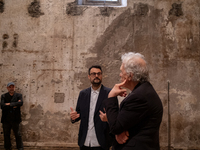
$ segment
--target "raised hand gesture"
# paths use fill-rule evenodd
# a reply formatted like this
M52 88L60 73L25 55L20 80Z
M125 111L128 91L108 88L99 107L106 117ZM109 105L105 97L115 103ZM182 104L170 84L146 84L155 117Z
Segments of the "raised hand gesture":
M100 109L99 113L100 112L99 118L100 116L101 121L105 122L109 121L107 119L106 113L103 113ZM105 107L104 110L105 112Z
M75 120L80 117L80 113L79 115L76 111L74 111L72 107L69 108L71 109L70 116L72 120Z

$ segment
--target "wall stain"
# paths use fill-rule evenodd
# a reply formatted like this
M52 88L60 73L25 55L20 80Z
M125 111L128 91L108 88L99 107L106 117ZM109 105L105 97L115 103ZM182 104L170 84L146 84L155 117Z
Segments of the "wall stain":
M193 19L184 19L186 22L180 22L176 28L170 27L176 35L171 33L172 38L167 38L168 28L166 30L166 22L164 18L162 9L157 9L152 6L145 4L134 4L134 11L129 7L111 22L102 35L97 38L93 46L87 51L96 54L96 57L89 57L85 54L86 68L96 64L101 65L103 70L103 83L107 84L104 86L112 87L115 83L119 82L119 68L121 64L121 54L127 52L138 52L144 54L150 68L150 74L153 78L150 80L154 80L154 86L160 90L166 91L166 87L162 86L169 78L175 90L179 90L183 87L177 85L180 81L184 82L184 87L191 89L188 85L195 83L196 88L199 89L198 73L191 68L197 67L195 70L199 70L198 65L200 56L199 51L199 34L196 35L191 29L199 27L194 26L195 20L192 25ZM197 130L199 126L192 128L191 122L187 120L187 112L184 111L183 113L172 118L173 144L180 144L196 142L199 145L198 139L200 134ZM88 87L89 81L87 80L87 70L84 72L75 73L74 80L80 80L81 84L79 84L78 88L83 89ZM170 16L176 19L183 15L181 4L176 7L174 5L173 9L178 9L177 13L175 10L171 11ZM167 119L165 119L162 124L162 131L159 135L166 137ZM180 65L188 62L197 62L195 63L191 63L190 66L183 66L186 70L180 69ZM174 108L177 104L172 103L172 108L175 112L180 111ZM191 78L188 82L188 76L192 71L196 76L192 74ZM192 78L196 79L196 84L195 81L189 82ZM198 99L197 91L194 95ZM194 120L194 124L198 124L197 120ZM175 103L177 100L171 97ZM157 84L157 80L162 81ZM183 73L185 74L183 78ZM159 76L159 79L156 78Z
M30 107L30 109L34 108L35 106L33 103Z
M107 17L109 17L112 12L114 9L113 7L99 7L101 15Z
M41 69L37 71L45 71L43 72L48 71L54 71L52 72L60 71L70 71L66 69Z
M3 34L2 38L4 39L4 40L9 38L9 35L7 34Z
M162 10L159 10L145 4L140 4L145 7L143 8L137 4L134 11L129 8L111 22L103 34L99 35L93 46L88 51L88 53L93 53L97 54L97 57L86 58L86 68L94 64L98 64L102 65L103 71L103 81L107 86L112 87L114 83L118 82L119 66L121 65L121 61L120 57L122 53L131 51L143 53L146 57L151 67L151 76L156 72L156 79L162 90L163 82L159 81L166 81L167 78L173 79L173 75L182 79L182 86L189 91L183 90L184 92L188 93L195 90L188 86L188 81L183 79L193 78L197 81L190 82L198 92L199 88L199 66L199 38L197 39L199 35L194 26L196 19L185 18L178 24L176 28L170 27L170 30L174 30L175 35L173 35L174 41L166 38L166 27L163 22ZM23 114L23 120L29 122L23 126L23 137L25 141L35 142L64 140L67 143L71 135L69 133L70 120L65 113L61 112L53 113L49 110L45 114L44 109L41 105L34 104L30 104L30 118L26 119L27 114ZM181 145L185 143L192 146L196 146L200 145L200 131L198 130L200 127L198 120L200 120L198 116L198 104L195 103L196 111L193 110L189 118L184 109L182 114L173 117L173 135L174 145L179 144ZM82 89L90 84L87 78L87 68L84 72L80 72L76 73L74 78L81 81L79 88ZM6 52L38 53L38 57L40 55L41 51L21 50L9 50ZM172 86L174 86L174 90L181 90L178 80L172 80ZM167 126L166 119L162 123L163 129L161 133L161 138L165 132L166 133ZM168 15L177 19L180 15L174 11L166 15ZM188 62L196 62L196 64L189 63L181 68L177 68L178 64ZM43 71L67 71L69 70L47 69L43 69ZM174 99L173 106L178 105L174 102L177 102L178 98ZM47 109L57 109L52 105ZM197 92L192 94L198 98ZM183 75L187 77L190 71L191 76L186 78ZM198 74L195 79L193 74ZM45 102L39 99L38 101L42 103ZM163 76L159 73L163 71ZM88 56L83 53L82 52L83 56ZM174 111L179 111L179 109L175 109ZM191 117L197 117L192 120ZM72 133L78 129L75 130L71 130ZM181 38L177 37L178 33ZM173 58L169 57L173 54ZM164 105L166 105L166 101L164 101ZM162 141L166 141L165 137ZM177 43L179 40L179 46ZM181 71L184 74L180 74Z
M182 16L183 16L182 6L182 2L181 4L174 3L173 2L172 7L168 13L168 23L170 21L172 23L173 27L175 26L177 19L178 19Z
M3 49L7 48L8 44L6 41L3 41L2 46Z
M77 0L73 2L67 4L66 10L66 14L72 16L78 16L83 14L83 12L88 8L85 6L78 6L77 4Z
M147 4L139 3L139 5L137 5L137 9L135 13L135 15L146 16L148 14L149 10L149 9Z
M43 118L44 114L43 110L41 109L43 109L41 105L35 106L33 106L33 103L30 107L29 111L30 115L31 115L29 119L25 120L25 118L27 114L24 114L22 118L22 120L28 121L28 124L27 124L23 126L22 135L24 139L28 142L35 142L40 140L41 139L40 132L41 128L40 130L37 126L39 125L41 119Z
M5 5L3 1L4 0L0 0L0 13L3 13L4 11L4 5Z
M64 103L65 95L65 93L55 93L54 96L54 102L57 103Z
M172 6L172 8L169 12L169 17L170 15L178 17L183 16L182 5L182 4L173 3Z
M7 52L11 52L11 53L15 52L24 53L34 53L35 54L40 53L40 51L28 50L24 50L26 49L22 50L16 49L17 50L9 49L7 50L2 50L2 53Z
M178 135L179 138L174 138L173 143L179 144L180 146L183 141L185 141L184 145L186 142L189 146L190 145L189 143L195 142L197 146L198 145L200 144L200 131L198 130L200 127L199 123L197 118L193 120L192 119L188 120L185 119L184 117L185 117L184 113L181 113L173 115L173 117L176 121L175 120L172 124L173 129L173 133L174 135ZM195 116L190 116L190 118L193 118ZM197 150L194 148L193 148L193 149ZM191 145L193 145L192 143Z
M28 8L28 12L31 17L33 17L37 18L41 16L41 15L45 15L43 14L45 13L41 12L40 7L40 2L38 0L34 0L33 3L32 1Z
M12 47L13 46L15 49L17 47L18 43L18 36L19 38L18 34L15 33L13 36L14 39Z
M119 82L119 70L121 63L121 57L122 53L133 51L138 52L142 52L148 47L148 43L152 41L156 43L158 39L153 39L146 33L150 32L154 32L155 35L161 33L155 27L156 24L160 26L162 18L161 14L162 10L155 9L146 4L141 3L135 6L136 11L132 11L130 7L127 9L116 18L112 22L107 28L103 34L99 37L97 39L93 47L88 50L92 53L96 53L98 57L91 57L87 58L86 63L86 68L88 68L92 65L97 64L102 66L103 72L106 72L106 76L103 78L103 82L106 82L108 87L113 87L114 83ZM74 77L80 79L82 84L79 85L80 90L81 89L85 88L89 81L84 79L87 77L87 72L83 73L78 73L78 74Z
M29 142L48 141L52 141L66 142L71 143L68 141L71 141L70 137L71 133L70 129L69 129L72 124L66 122L70 122L69 116L64 113L58 112L53 113L50 111L44 112L43 107L40 105L38 105L32 104L29 111L30 117L29 119L25 119L25 116L28 114L24 114L22 120L28 123L26 124L24 124L22 130L22 136L24 140L24 141Z
M62 83L62 80L58 79L56 80L52 79L51 82L52 83L56 83L57 84Z

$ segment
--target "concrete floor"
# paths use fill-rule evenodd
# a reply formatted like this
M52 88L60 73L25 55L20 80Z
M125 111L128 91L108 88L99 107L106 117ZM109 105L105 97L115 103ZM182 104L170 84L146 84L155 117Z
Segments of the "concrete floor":
M24 147L24 150L79 150L79 148L69 148L55 147ZM0 150L4 150L4 147L2 146L0 146ZM14 148L14 149L11 150L18 150Z
M79 148L77 147L71 148L73 147L67 147L69 148L65 147L46 147L48 146L44 147L26 147L25 145L24 150L79 150ZM170 150L200 150L200 149L178 149L171 147ZM169 148L167 147L161 147L160 150L169 150ZM1 142L0 144L0 150L4 150L4 148ZM18 150L14 148L14 149L11 150Z
M24 150L79 150L79 148L78 147L74 147L72 148L73 147L66 148L68 147L46 147L48 146L42 147L32 147L26 146L25 145ZM1 142L0 149L0 150L4 150L4 147L2 143ZM14 150L18 150L15 148L11 149Z

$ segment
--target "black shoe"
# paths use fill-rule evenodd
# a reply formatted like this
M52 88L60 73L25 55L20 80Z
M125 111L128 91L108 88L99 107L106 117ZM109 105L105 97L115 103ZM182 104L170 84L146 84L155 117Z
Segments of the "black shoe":
M23 150L23 148L19 148L18 150Z

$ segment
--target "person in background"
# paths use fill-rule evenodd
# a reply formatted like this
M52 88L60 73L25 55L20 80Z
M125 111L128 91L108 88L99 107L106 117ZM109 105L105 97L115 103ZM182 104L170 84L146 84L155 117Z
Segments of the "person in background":
M20 122L22 121L21 118L21 113L20 108L23 104L22 94L18 93L15 92L15 84L12 82L11 82L7 84L7 88L8 92L4 94L1 95L1 105L2 113L1 122L3 125L4 143L4 148L7 150L11 150L12 148L10 136L11 132L11 128L13 131L15 136L17 149L19 150L23 150L23 144L21 134L19 128Z
M121 83L115 85L108 95L108 99L104 101L105 105L107 118L110 128L110 133L116 136L112 146L113 150L160 150L159 141L159 128L162 120L163 112L163 108L162 103L158 95L149 81L149 74L146 61L145 62L144 56L138 53L130 52L122 55L122 63L120 68L121 74L120 72ZM126 88L132 91L121 103L119 108L117 96L126 96Z
M102 80L102 70L100 66L91 66L88 71L88 79L89 79L91 83L91 87L88 88L83 90L79 93L79 95L77 103L76 110L75 110L71 107L70 106L71 112L70 114L71 118L71 122L74 123L80 120L79 134L78 141L78 145L80 146L80 150L108 150L111 145L109 134L109 128L105 118L104 106L103 105L103 100L107 98L110 91L110 90L111 89L106 87L101 84ZM105 120L105 121L100 121L102 120L100 119Z

